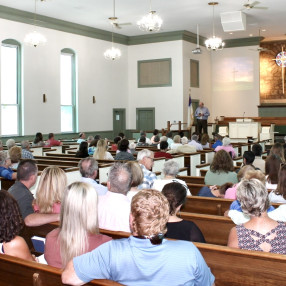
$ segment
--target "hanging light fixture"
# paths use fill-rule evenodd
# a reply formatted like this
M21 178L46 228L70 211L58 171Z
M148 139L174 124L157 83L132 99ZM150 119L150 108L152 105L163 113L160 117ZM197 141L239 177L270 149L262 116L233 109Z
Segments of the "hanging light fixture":
M214 21L214 8L217 4L218 6L218 2L210 2L207 4L213 6L213 36L205 41L206 48L211 51L211 50L213 51L222 50L225 44L222 40L222 39L215 36Z
M40 45L44 45L47 41L45 37L46 36L44 36L35 30L35 31L29 33L25 36L24 41L25 44L36 47ZM38 1L36 0L35 0L34 17L33 21L34 23L35 28L36 26L36 17L37 9L36 11L37 6L36 2Z
M120 58L121 57L121 53L120 49L114 47L113 36L113 25L112 28L112 46L111 48L106 50L104 54L104 57L109 60L115 60Z
M151 0L150 1L150 12L140 20L136 22L140 30L144 31L155 32L159 31L161 27L163 22L161 18L156 14L156 11L152 11L151 2Z
M112 46L111 48L106 50L104 54L104 57L109 60L115 60L120 58L121 57L121 53L120 49L114 47L114 36L113 34L114 24L112 24ZM110 17L109 20L117 20L117 17L115 15L115 0L113 0L113 17Z

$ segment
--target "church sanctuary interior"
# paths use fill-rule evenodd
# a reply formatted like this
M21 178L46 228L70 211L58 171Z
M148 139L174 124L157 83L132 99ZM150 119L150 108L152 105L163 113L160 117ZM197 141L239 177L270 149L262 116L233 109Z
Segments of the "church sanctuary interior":
M73 278L85 277L88 285L110 286L131 285L175 285L168 279L194 279L178 285L225 286L286 285L286 159L286 0L133 0L0 0L0 286L63 286ZM182 222L187 238L167 236L172 224ZM104 274L96 276L85 275L84 268L98 260L102 261L94 269ZM181 257L174 246L169 260L157 250L172 244L180 248ZM108 246L134 240L140 247L117 248ZM13 250L13 241L20 238L23 249ZM141 271L148 278L146 283L136 283ZM123 273L133 283L117 278ZM91 252L88 263L82 257ZM146 242L150 248L141 247ZM79 268L84 270L78 277ZM156 284L154 277L162 282Z
M113 137L113 130L121 127L131 138L134 131L142 129L149 130L166 128L168 120L178 130L177 122L188 123L188 103L190 94L194 107L201 99L210 110L209 123L213 123L222 116L236 118L269 117L283 117L285 113L285 67L285 53L282 58L283 64L278 65L274 59L282 51L285 44L285 34L283 10L285 6L284 0L249 1L245 0L234 1L222 0L216 5L208 5L208 1L161 1L155 0L151 1L113 0L104 1L100 0L71 1L65 0L0 0L1 46L11 45L18 48L17 90L14 100L10 101L1 96L1 135L34 136L35 132L63 134L59 137L64 138L79 131L98 132L105 137ZM72 98L61 100L61 55L71 55L73 65ZM151 10L155 10L163 22L159 32L139 29L137 22ZM213 36L220 38L225 44L223 50L211 51L206 50L205 40ZM26 35L35 31L45 38L45 45L30 46L24 42ZM120 49L121 57L110 61L104 57L104 52L112 47ZM1 64L1 87L5 79L5 69ZM275 125L275 131L286 133L283 129ZM197 45L197 30L199 34L199 45ZM199 46L199 54L193 51ZM1 63L5 60L2 52ZM67 118L65 123L60 118ZM182 129L186 129L186 125L182 125ZM108 19L115 16L115 20Z

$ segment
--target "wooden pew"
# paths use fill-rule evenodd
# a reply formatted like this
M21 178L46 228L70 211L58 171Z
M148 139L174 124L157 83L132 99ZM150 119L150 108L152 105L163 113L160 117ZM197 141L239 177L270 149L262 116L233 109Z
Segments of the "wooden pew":
M9 180L5 178L1 177L0 178L0 185L1 183L0 187L1 189L8 190L15 182L15 180Z
M244 250L231 248L224 246L213 245L200 243L194 243L200 251L215 277L215 285L218 286L259 286L257 285L270 286L285 285L286 277L285 264L286 266L286 256L284 255L253 251Z
M204 184L199 184L187 183L187 185L192 195L193 196L197 196L201 188L205 186Z
M199 227L203 234L207 243L221 245L227 245L228 237L230 231L235 225L229 217L210 215L190 213L184 212L180 212L180 217L185 220L192 221Z
M215 282L216 286L237 286L241 285L248 286L262 285L271 286L284 285L286 277L285 267L286 263L286 256L283 255L235 249L224 246L199 243L194 243L202 254L207 264L210 268L216 279ZM7 255L0 255L0 269L3 269L1 261L4 256L8 259L16 263L16 267L20 260ZM130 233L112 232L118 238L128 237ZM16 284L6 284L12 280L7 280L0 285L23 285L16 282ZM111 283L108 281L104 281L94 280L89 283ZM15 269L15 264L10 264L8 272ZM0 272L1 278L5 276L7 272L5 270ZM117 284L86 284L89 285L119 285ZM30 262L26 262L34 266L39 264ZM63 285L54 283L55 284L41 284L44 285ZM48 269L56 269L48 266L43 266ZM0 281L5 281L6 277ZM26 280L22 278L21 282ZM33 285L31 284L23 284L26 285Z
M202 184L204 184L204 177L200 176L177 176L177 180L178 179L185 181L187 183Z
M189 212L194 213L205 214L223 216L225 211L228 210L233 200L227 199L213 198L194 196L188 196L185 203L181 209L184 212Z
M205 238L207 243L222 245L226 245L230 229L235 225L230 218L221 216L209 215L181 212L180 215L181 218L186 220L193 221L201 230ZM52 230L59 226L59 222L52 223L35 227L26 227L21 234L25 239L30 246L31 244L29 240L33 235L44 237ZM127 237L131 234L124 232L116 232L100 229L100 233L108 235L116 239L122 237Z
M0 254L0 285L3 286L19 285L20 286L57 286L64 285L61 281L61 276L62 270L57 268L42 264L28 261L8 255ZM94 280L84 285L93 285L110 286L123 285L116 282L109 280Z
M187 212L203 214L216 215L223 216L225 211L229 210L230 206L233 201L234 200L219 198L213 198L194 196L188 196L185 203L181 209L182 211ZM282 204L276 203L272 203L272 206L276 208L280 206Z

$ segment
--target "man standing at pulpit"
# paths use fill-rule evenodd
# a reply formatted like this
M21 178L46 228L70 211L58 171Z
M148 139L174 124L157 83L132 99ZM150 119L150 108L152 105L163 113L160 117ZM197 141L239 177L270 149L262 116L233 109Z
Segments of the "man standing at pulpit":
M202 132L203 129L203 133L207 133L207 120L210 114L208 108L204 106L204 103L202 102L200 102L198 107L195 112L195 116L197 120L197 131L200 135Z

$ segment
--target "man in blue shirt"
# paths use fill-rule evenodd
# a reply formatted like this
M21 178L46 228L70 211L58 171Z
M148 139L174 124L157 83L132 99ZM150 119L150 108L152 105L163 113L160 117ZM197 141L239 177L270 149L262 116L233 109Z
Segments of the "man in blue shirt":
M207 120L210 114L208 108L206 107L204 107L204 103L202 102L200 102L198 107L195 112L195 116L197 120L197 131L200 135L203 129L203 133L207 133Z
M125 285L134 285L138 286L153 285L170 285L209 286L214 285L214 277L210 271L199 251L192 242L184 241L171 241L163 239L164 235L167 231L166 226L169 216L169 205L167 199L158 191L149 189L140 192L134 196L131 204L130 227L133 235L128 238L124 239L113 240L102 245L91 252L87 253L75 258L68 263L62 274L62 280L64 284L81 285L95 279L110 279Z

